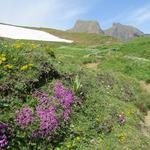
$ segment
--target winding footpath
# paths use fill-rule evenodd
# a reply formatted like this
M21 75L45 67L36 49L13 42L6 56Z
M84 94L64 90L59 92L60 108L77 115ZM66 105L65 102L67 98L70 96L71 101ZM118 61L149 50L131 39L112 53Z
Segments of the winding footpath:
M142 131L146 136L150 137L150 111L148 111L146 116L144 118L144 123L141 123L142 127ZM143 89L150 95L150 84L147 84L143 81L141 81L140 84Z

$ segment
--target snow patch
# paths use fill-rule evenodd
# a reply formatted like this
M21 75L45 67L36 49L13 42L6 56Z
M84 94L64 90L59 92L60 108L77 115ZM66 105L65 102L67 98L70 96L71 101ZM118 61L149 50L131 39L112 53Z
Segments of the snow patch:
M34 30L32 29L28 29L21 27L17 27L9 25L6 25L0 24L0 37L3 37L12 39L16 39L31 40L46 41L60 42L71 43L74 41L63 39L58 37L43 31Z

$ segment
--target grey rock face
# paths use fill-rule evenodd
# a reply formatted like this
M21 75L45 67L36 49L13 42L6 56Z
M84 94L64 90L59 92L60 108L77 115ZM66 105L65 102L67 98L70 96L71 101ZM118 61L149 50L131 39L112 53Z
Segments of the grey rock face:
M100 34L104 34L103 30L101 29L99 23L96 21L88 21L78 20L75 24L73 28L68 30L70 32L82 32L93 33Z
M127 41L134 38L135 37L137 37L145 34L136 28L131 26L123 25L119 23L114 23L112 27L109 29L105 30L105 34L111 36L112 36L121 40L126 41Z

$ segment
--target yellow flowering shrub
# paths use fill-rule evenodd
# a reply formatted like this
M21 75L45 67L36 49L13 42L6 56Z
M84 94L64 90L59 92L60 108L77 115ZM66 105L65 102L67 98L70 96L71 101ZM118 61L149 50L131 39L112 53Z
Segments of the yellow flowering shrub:
M13 67L13 65L9 64L8 64L3 67L6 69L12 69Z
M0 64L2 64L5 60L6 62L6 55L4 54L0 54Z
M31 44L32 49L35 49L37 47L36 44Z
M16 43L12 46L17 49L18 49L22 47L22 44L20 43Z
M33 67L33 64L29 64L21 66L20 70L23 71L25 71Z
M118 136L118 140L120 143L124 143L126 139L126 135L123 133L122 133L118 134L117 138Z

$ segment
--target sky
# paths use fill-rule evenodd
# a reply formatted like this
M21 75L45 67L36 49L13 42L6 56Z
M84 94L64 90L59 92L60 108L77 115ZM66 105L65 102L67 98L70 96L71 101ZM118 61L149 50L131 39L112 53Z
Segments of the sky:
M18 25L30 26L43 27L47 27L66 30L74 26L75 21L79 19L86 20L95 20L99 22L102 29L106 29L111 27L114 22L135 26L145 33L150 33L150 0L0 0L0 23L6 23Z

